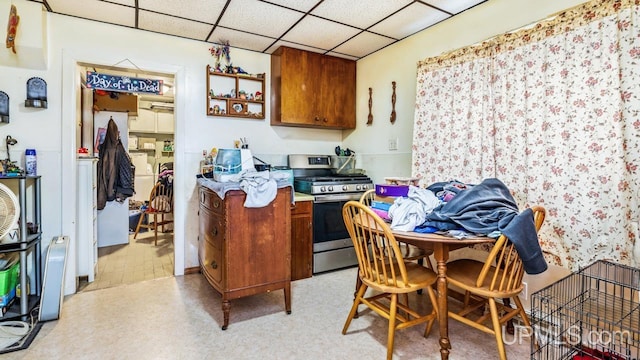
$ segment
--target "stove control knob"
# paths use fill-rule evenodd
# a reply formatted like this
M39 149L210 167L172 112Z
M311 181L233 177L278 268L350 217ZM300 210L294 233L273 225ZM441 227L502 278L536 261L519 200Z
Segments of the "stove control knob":
M327 189L323 186L321 186L320 189L321 192L325 192L326 190Z
M348 191L348 185L343 185L342 188L343 191Z
M363 186L362 184L362 190L367 190L369 188L368 185L364 184Z
M334 190L333 186L329 186L328 189L329 192L333 192Z
M356 185L356 191L360 191L362 189L361 185Z

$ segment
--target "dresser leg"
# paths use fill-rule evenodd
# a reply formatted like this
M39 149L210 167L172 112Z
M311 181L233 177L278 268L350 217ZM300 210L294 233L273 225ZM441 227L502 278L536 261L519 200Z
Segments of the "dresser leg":
M287 282L284 288L285 307L286 311L287 314L291 314L291 289L290 282Z
M229 320L230 305L230 301L225 299L222 303L222 306L224 321L222 328L222 330L226 330L228 326Z

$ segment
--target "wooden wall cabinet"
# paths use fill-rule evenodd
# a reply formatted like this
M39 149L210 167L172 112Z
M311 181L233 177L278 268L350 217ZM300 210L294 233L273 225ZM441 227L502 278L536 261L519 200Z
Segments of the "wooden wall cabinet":
M265 119L265 73L254 76L246 74L230 74L217 72L213 71L211 67L207 65L206 89L207 93L207 107L206 114L210 116L239 117L244 118Z
M352 129L356 127L356 113L355 109L356 91L356 65L355 61L287 47L279 47L271 56L271 125L309 127L337 129Z
M285 309L288 315L291 311L290 283L291 279L291 188L279 188L276 198L267 206L260 208L244 208L246 194L240 190L227 191L223 200L213 191L204 186L199 186L199 260L202 273L213 288L222 295L222 308L224 319L222 329L226 330L229 322L230 300L280 289L284 290Z
M299 201L291 206L291 281L312 277L313 268L313 234L312 223L313 219L312 210L312 201Z

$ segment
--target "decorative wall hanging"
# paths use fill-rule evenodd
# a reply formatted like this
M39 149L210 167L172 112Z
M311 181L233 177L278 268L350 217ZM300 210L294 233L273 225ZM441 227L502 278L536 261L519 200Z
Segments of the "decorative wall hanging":
M231 65L230 50L230 45L228 40L221 40L219 45L212 46L209 50L215 61L214 67L212 69L213 72L224 73L233 73L233 66ZM223 68L220 63L222 58L225 60L226 66Z
M371 125L373 121L372 108L372 89L370 86L369 91L369 95L368 106L369 112L368 116L367 125Z
M5 92L1 91L0 92L0 121L3 123L9 123L9 97Z
M16 6L12 4L10 10L8 23L7 30L6 44L6 48L11 48L13 53L16 53L15 45L16 33L20 18L17 14L17 10Z
M396 101L396 82L394 81L392 81L392 95L391 99L392 103L392 110L390 118L390 122L393 124L395 123L396 117L395 105Z
M87 73L86 84L87 88L98 90L103 90L123 92L134 93L144 93L162 95L163 93L163 81L155 79L148 79L106 74L88 71Z
M27 90L27 98L25 101L25 107L42 108L47 108L47 83L42 79L38 77L33 77L28 80L26 84Z

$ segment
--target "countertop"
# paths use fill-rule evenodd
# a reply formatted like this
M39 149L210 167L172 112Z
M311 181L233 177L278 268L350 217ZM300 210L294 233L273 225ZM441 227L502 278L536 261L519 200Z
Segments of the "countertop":
M315 196L307 194L298 192L295 192L294 195L294 201L298 202L299 201L313 201Z

